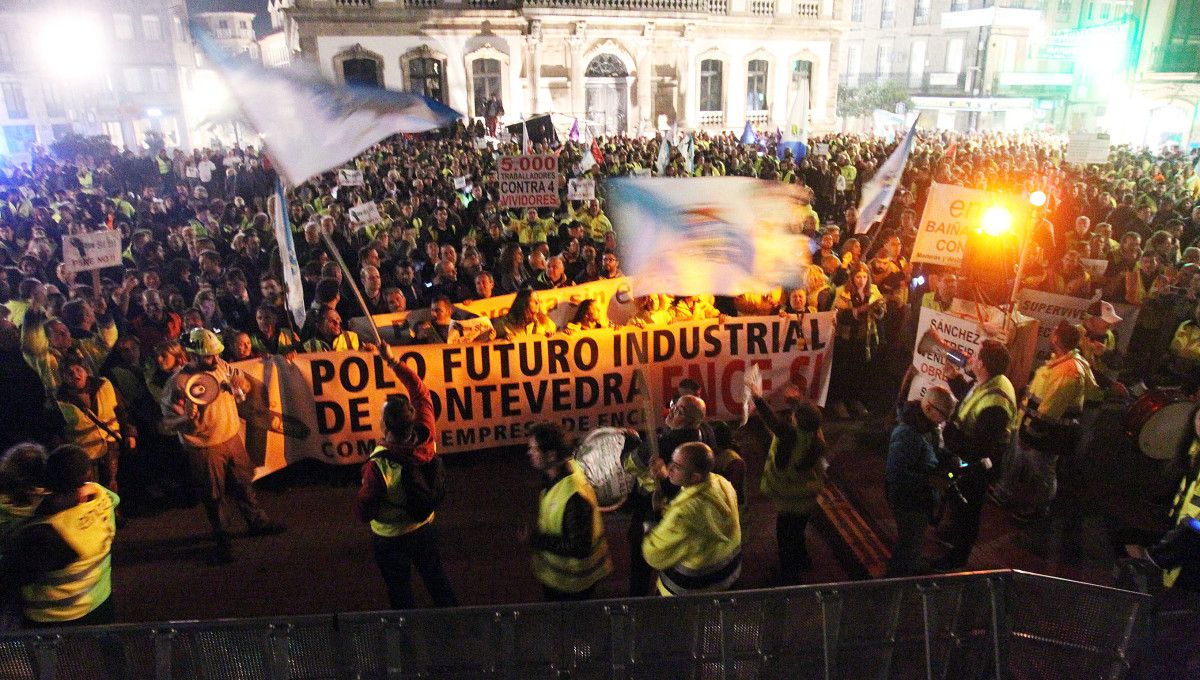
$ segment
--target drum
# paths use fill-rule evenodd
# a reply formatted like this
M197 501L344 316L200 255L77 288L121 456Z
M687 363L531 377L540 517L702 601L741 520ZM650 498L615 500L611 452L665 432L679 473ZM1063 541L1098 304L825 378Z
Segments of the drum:
M1150 391L1140 397L1132 406L1126 419L1126 434L1137 443L1140 451L1149 458L1160 460L1169 460L1175 456L1178 443L1181 437L1192 431L1191 413L1197 404L1190 399L1179 388L1164 388Z
M623 466L622 453L626 439L625 429L603 427L590 431L578 446L574 458L596 491L598 504L603 511L611 511L621 506L636 483L636 478L628 473Z

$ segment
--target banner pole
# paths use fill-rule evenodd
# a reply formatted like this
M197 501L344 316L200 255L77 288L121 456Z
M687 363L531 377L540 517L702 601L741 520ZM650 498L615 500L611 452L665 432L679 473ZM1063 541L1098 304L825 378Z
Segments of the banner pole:
M382 349L385 344L364 298L357 284L354 276L349 269L331 238L324 229L320 229L320 234L345 276L364 314L370 323L377 345Z

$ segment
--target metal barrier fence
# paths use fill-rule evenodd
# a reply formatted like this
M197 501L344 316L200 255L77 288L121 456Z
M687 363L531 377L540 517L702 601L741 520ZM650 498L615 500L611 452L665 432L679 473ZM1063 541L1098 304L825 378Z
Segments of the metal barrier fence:
M1148 596L1018 571L993 571L923 578L829 584L674 598L649 598L587 602L153 624L29 631L0 636L0 678L7 680L92 680L110 678L169 680L318 680L350 678L746 678L947 679L1122 678L1129 667L1128 653L1147 627Z

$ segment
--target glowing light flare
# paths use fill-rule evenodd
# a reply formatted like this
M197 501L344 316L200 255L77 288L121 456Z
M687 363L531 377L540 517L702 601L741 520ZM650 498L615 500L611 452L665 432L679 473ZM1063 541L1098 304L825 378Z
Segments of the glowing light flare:
M34 28L33 43L38 60L47 73L53 77L66 80L92 78L104 73L108 60L108 43L103 25L96 14L75 11L51 13L43 16Z
M1045 193L1039 190L1031 193L1029 199L1030 204L1036 207L1042 207L1046 202L1047 198Z
M978 230L978 232L994 237L1006 234L1012 230L1013 218L1011 213L1002 206L996 205L989 208L983 213Z

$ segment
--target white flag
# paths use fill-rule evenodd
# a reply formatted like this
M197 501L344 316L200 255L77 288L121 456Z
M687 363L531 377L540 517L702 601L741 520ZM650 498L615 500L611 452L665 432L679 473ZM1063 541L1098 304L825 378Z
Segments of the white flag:
M663 135L661 139L660 146L656 161L656 174L660 176L664 174L666 168L669 161L670 151L670 144L668 143L667 136Z
M223 77L242 114L262 136L275 168L290 184L296 185L315 175L342 164L373 144L393 134L422 132L446 126L461 118L459 113L440 103L415 94L382 89L329 83L314 73L301 72L297 67L268 69L245 60L236 61L225 55L202 34L197 36L209 59Z
M288 213L288 206L281 181L277 180L272 208L275 234L283 270L287 306L298 328L302 328L305 324L306 314L301 273L295 249Z
M856 233L866 233L874 224L882 220L899 185L914 139L917 124L915 120L902 141L888 158L864 186L859 208L859 215Z

